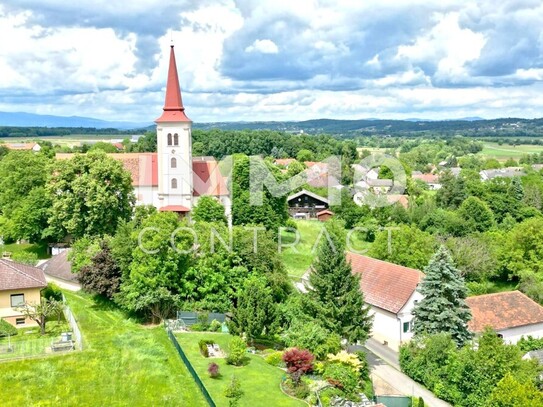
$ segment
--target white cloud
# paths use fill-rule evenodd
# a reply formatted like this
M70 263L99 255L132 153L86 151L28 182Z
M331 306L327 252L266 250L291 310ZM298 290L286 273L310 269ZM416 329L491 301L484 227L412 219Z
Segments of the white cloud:
M251 46L246 47L245 52L259 52L265 54L278 54L279 50L276 44L272 41L268 39L262 39L264 40L256 39Z

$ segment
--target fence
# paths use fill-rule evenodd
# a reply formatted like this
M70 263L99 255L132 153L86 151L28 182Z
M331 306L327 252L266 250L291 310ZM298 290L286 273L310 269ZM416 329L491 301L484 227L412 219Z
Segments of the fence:
M216 407L215 403L208 392L205 386L192 366L192 365L179 344L172 331L167 327L167 333L170 339L174 345L176 349L184 364L193 378L203 395L210 407Z
M81 332L77 323L77 321L70 308L66 303L64 295L63 294L63 298L64 306L63 311L65 318L71 326L73 337L75 341L77 349L82 350L83 348L83 340Z

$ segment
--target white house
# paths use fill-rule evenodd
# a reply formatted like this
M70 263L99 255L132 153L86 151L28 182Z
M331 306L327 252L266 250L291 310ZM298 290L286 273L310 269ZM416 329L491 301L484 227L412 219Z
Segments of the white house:
M113 158L122 162L125 169L131 173L134 190L138 204L155 206L159 211L169 211L184 215L188 214L196 204L200 196L214 196L225 208L226 215L230 220L231 210L231 201L229 192L227 188L227 177L221 173L218 162L212 157L192 157L192 122L187 116L183 105L175 58L174 47L171 45L165 100L162 115L156 120L157 128L157 153L128 153L108 154ZM57 159L70 159L73 154L57 154Z
M41 151L41 146L37 143L35 142L31 142L33 143L8 143L4 146L11 150L31 151L36 152L37 152Z
M481 333L487 327L494 329L504 340L506 343L515 344L521 337L530 335L535 338L543 338L543 307L519 291L512 291L476 296L467 298L466 301L472 312L472 319L468 324L469 329L475 333Z
M422 296L416 289L424 275L421 271L349 252L346 257L351 263L353 273L360 274L361 278L360 286L363 293L365 302L371 307L371 313L374 317L371 336L375 339L397 351L401 344L411 339L413 335L412 328L414 318L411 312L417 302L421 300Z

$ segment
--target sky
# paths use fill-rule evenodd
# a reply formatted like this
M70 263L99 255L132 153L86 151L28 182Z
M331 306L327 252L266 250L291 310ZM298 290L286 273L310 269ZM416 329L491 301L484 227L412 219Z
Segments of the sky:
M174 42L184 104L188 115L194 122L301 120L320 118L351 119L375 118L384 119L450 119L468 117L543 117L543 2L539 0L237 0L133 0L129 2L106 0L3 0L0 6L0 111L25 112L66 116L78 115L108 120L149 122L159 117L163 103L170 43Z

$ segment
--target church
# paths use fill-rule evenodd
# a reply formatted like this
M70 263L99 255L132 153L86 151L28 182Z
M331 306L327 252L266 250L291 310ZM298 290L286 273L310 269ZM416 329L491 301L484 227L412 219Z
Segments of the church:
M182 216L187 216L196 204L200 196L214 196L224 207L228 220L231 214L231 200L227 185L227 178L221 174L218 162L212 157L192 157L192 122L186 114L183 104L173 44L170 50L170 56L163 112L156 120L157 153L115 153L107 155L121 162L126 170L130 172L136 198L136 205L153 205L160 211L174 212ZM69 159L74 155L59 153L56 159Z

